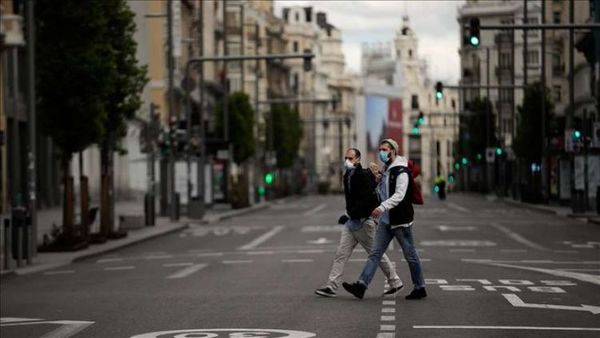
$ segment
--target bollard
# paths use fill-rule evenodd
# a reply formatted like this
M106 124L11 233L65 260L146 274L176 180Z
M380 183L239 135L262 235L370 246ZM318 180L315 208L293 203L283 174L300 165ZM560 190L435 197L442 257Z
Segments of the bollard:
M598 214L600 214L600 184L598 187L597 185L596 196L596 209Z
M151 194L147 193L146 195L145 193L144 209L145 213L145 225L148 226L154 226L155 224L155 215L154 196Z
M175 202L174 200L175 206L175 220L179 220L180 214L180 193L175 193Z
M6 218L5 220L4 218L4 236L5 244L4 242L5 247L4 254L4 269L6 270L10 270L11 268L11 256L12 252L11 245L11 224L10 219Z

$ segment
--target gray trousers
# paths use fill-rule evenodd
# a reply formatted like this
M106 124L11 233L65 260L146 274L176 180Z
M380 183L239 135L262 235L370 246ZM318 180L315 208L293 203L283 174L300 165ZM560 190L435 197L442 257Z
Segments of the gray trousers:
M357 244L361 244L368 254L371 252L376 225L374 219L368 218L359 230L355 231L351 231L345 226L343 226L341 234L340 242L338 246L328 280L327 285L335 290L340 286L345 264L348 260ZM397 274L388 256L384 254L379 264L380 267L384 273L388 284L392 287L399 287L403 283Z

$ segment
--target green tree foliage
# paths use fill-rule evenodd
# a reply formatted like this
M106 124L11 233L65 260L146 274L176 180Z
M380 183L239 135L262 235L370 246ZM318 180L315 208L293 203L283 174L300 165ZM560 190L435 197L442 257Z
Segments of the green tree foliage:
M106 59L106 55L111 53L111 47L104 37L109 18L102 14L103 1L93 1L67 0L57 2L53 0L37 0L36 5L36 61L38 106L41 126L59 148L64 161L68 162L73 154L83 150L92 143L98 141L103 132L103 125L106 120L105 93L112 71L113 64Z
M517 156L529 162L540 163L542 155L542 101L542 94L545 98L546 126L546 135L548 136L552 130L554 122L553 115L554 106L550 98L549 89L543 91L540 81L527 86L522 103L518 108L517 127L517 131L513 146L513 148Z
M276 153L277 159L277 167L281 169L290 168L293 164L298 155L298 151L303 132L302 125L298 112L290 109L288 105L274 105L271 110L270 116L267 122L267 128L272 130L273 143L271 140L271 134L267 132L267 144L272 144ZM273 123L272 128L270 123Z
M233 158L235 163L241 164L254 155L255 151L254 122L254 111L251 106L248 95L242 92L236 92L229 96L228 103L229 120L228 125L229 129L229 139L233 146ZM216 124L218 136L223 134L223 125L224 121L222 107L220 103L217 108L217 122Z
M459 156L466 156L473 161L479 153L483 157L485 156L486 140L489 133L489 147L496 146L497 144L495 120L491 107L491 102L486 98L477 98L466 105L468 113L461 117L460 140L460 152ZM489 118L485 118L489 112Z

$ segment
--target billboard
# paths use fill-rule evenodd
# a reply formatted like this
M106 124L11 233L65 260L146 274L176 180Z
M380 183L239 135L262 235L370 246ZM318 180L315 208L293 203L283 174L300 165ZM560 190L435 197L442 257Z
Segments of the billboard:
M402 102L400 99L376 95L369 95L365 97L366 147L364 151L367 156L368 161L377 161L377 151L379 143L382 139L391 138L398 143L401 153L403 148L402 121L403 113Z

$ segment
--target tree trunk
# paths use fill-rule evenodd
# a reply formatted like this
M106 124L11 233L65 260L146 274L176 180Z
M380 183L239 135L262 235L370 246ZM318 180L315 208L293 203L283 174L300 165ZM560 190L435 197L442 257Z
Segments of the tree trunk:
M110 159L112 152L110 147L106 141L101 147L101 206L100 233L102 237L107 238L113 228L112 207L111 199L112 197L112 183L111 177L112 173L110 163Z
M74 207L73 184L73 179L71 175L70 166L70 154L63 154L61 160L61 164L63 172L63 230L66 237L69 238L73 235L74 215Z

